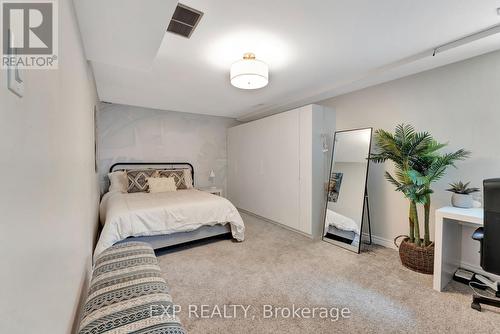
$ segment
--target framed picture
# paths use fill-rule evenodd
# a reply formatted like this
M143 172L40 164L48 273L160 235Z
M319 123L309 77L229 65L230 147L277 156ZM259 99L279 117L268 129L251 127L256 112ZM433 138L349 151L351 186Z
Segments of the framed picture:
M343 173L332 173L330 177L328 189L328 201L331 202L337 202L339 196L341 184L342 183Z
M7 69L7 85L9 90L16 95L21 98L23 97L24 93L24 83L22 79L19 67L17 66L9 66ZM10 46L14 38L12 33L9 29L8 34L8 45ZM18 53L13 49L9 48L9 55L15 57Z

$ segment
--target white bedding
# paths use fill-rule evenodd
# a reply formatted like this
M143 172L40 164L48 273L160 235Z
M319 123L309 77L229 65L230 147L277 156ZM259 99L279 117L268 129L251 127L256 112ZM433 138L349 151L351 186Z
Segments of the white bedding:
M348 217L342 215L332 210L328 209L327 210L325 222L325 235L328 230L330 226L333 226L340 230L345 231L352 231L358 235L360 234L360 230L358 225L355 221Z
M117 242L132 236L146 236L168 234L193 231L202 226L230 223L233 237L239 241L243 241L245 228L239 213L232 203L224 198L194 189L189 189L169 192L155 193L128 193L112 192L104 195L100 206L100 220L104 225L94 253L94 258L103 251Z

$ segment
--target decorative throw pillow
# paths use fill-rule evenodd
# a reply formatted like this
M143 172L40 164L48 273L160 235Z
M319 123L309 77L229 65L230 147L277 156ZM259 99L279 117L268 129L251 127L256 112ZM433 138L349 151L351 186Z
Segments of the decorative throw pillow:
M184 169L184 178L186 185L187 189L189 189L193 188L193 183L191 171L190 169Z
M175 183L175 179L172 177L150 177L146 179L149 187L149 192L152 193L168 192L177 190Z
M158 175L159 177L163 177L165 178L170 177L174 178L177 189L188 189L188 186L186 180L184 176L185 175L184 170L186 169L174 169L170 170L158 170Z
M128 186L127 191L128 193L141 192L148 192L148 187L147 178L157 176L157 170L153 169L139 169L135 170L126 170L128 181Z
M108 191L111 192L118 192L125 193L127 192L128 184L128 180L127 175L125 171L116 171L108 174L108 177L110 181L110 186Z

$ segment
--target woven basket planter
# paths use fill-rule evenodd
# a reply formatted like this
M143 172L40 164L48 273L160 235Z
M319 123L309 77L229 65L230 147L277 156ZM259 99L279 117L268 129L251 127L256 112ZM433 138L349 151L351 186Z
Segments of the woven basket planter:
M409 243L409 238L405 236L405 237L399 246L396 244L397 239L403 236L399 236L395 238L394 242L399 249L399 254L402 264L406 267L414 271L425 274L433 274L434 262L434 243L432 243L428 246L425 247L421 246L417 246L413 243Z

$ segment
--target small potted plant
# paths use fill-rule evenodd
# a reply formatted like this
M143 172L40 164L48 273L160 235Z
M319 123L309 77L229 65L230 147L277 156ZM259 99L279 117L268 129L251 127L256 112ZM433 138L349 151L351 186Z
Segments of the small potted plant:
M474 202L471 194L481 190L478 188L468 188L470 182L464 183L460 181L459 182L451 183L450 186L452 187L446 190L453 193L451 200L452 206L460 208L472 208Z

